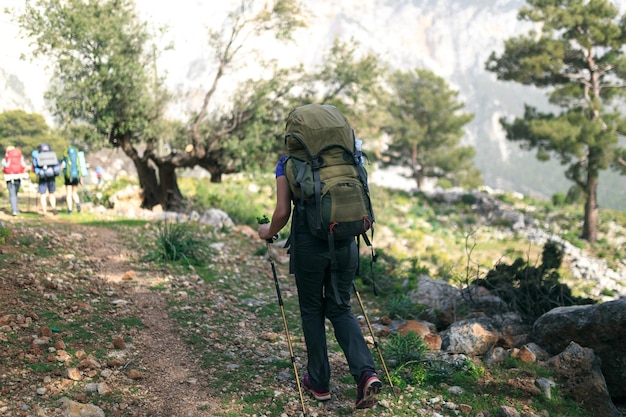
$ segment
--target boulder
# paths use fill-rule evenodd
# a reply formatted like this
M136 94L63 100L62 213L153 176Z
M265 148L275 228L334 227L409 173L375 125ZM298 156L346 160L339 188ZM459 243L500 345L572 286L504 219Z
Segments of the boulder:
M578 403L588 411L590 416L603 417L623 417L613 403L610 397L604 377L600 368L600 360L594 353L592 349L583 347L571 341L564 351L548 360L547 362L561 382L560 389L574 397Z
M594 305L563 307L555 308L537 319L533 326L533 340L553 355L560 352L573 342L585 347L593 349L594 353L600 358L602 371L612 398L621 400L626 399L626 298Z
M434 279L426 275L420 275L418 279L418 289L409 293L409 296L413 302L427 307L421 318L436 323L439 328L445 328L458 319L456 306L454 302L459 297L460 291L445 281Z
M488 319L482 318L476 318L460 321L455 323L446 330L442 339L442 349L452 353L461 353L474 356L481 356L485 354L493 348L499 340L499 336L497 332L493 327Z

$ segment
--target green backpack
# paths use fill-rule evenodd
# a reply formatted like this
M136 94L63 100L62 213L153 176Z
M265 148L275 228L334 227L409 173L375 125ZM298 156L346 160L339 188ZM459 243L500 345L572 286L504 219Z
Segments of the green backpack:
M362 236L367 244L372 246L366 234L369 230L373 236L374 216L369 191L366 171L362 163L362 152L357 147L354 132L346 119L338 109L329 105L309 104L294 109L287 118L285 139L289 155L284 166L284 171L294 198L298 220L307 222L310 232L317 237L331 241L353 237Z

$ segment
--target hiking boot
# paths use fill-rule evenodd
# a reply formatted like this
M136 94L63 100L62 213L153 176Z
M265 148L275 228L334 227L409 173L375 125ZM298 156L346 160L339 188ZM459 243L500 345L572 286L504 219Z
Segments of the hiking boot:
M356 409L361 409L370 408L377 404L376 396L379 394L382 388L382 384L375 372L371 371L364 371L361 376L360 380L357 387Z
M79 214L81 211L81 207L80 203L76 203L76 210Z
M71 214L72 212L72 210L70 209L68 209L68 214Z
M309 379L309 377L308 373L305 373L303 380L303 384L306 389L319 401L323 401L330 400L331 396L330 392L328 391L324 391L316 390L312 385Z
M55 217L57 215L57 211L55 207L52 211L52 213Z

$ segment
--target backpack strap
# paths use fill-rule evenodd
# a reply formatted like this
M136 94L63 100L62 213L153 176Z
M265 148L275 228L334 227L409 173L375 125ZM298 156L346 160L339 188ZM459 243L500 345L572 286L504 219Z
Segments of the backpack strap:
M300 215L299 220L303 225L306 220L304 193L301 191L300 204L297 203L297 201L294 201L297 210ZM301 187L303 177L304 177L306 165L302 164L296 176L294 185L297 187Z
M314 181L315 205L316 203L317 222L316 229L321 231L321 190L320 167L320 159L318 155L315 155L312 159L312 170Z
M318 154L313 155L310 151L304 140L298 135L292 132L285 135L285 143L288 137L292 137L297 140L305 151L308 159L309 159L312 170L314 181L314 190L316 209L318 216L316 229L321 231L321 190L320 169L323 161ZM304 172L304 163L296 176L296 186L300 185ZM301 200L302 206L302 210L304 210L304 200L303 196ZM320 151L323 152L325 148Z

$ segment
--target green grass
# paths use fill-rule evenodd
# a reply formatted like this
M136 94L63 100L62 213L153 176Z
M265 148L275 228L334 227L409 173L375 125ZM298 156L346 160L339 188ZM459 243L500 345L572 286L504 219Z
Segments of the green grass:
M43 362L36 362L38 363L34 363L28 364L28 366L32 372L40 374L46 374L51 373L58 369L58 364L57 364L53 362L41 363Z
M99 217L94 215L89 215L85 214L84 217L77 219L77 223L84 224L88 226L103 227L118 231L128 230L129 228L133 229L140 228L144 226L150 225L153 223L147 220L131 219L121 218L110 220L103 220ZM73 220L75 217L72 217Z

